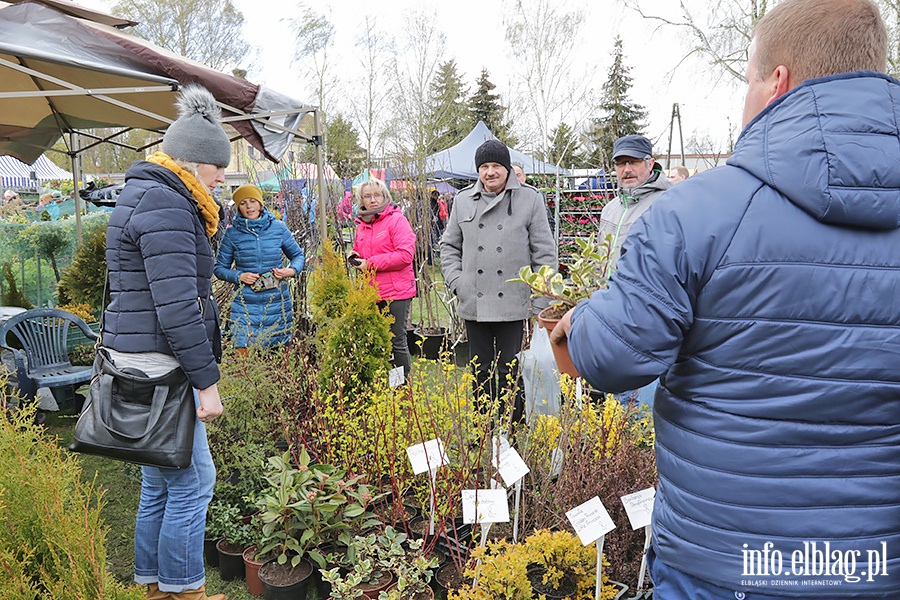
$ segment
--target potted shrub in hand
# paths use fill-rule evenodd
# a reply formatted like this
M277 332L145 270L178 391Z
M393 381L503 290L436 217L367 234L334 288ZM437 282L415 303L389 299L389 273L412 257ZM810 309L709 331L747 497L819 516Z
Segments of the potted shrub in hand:
M534 271L529 265L520 270L519 277L509 281L524 283L529 286L534 297L548 298L551 305L538 315L538 323L550 332L566 313L597 290L605 287L610 275L609 260L612 237L609 235L597 246L593 234L586 239L580 238L575 239L578 251L576 261L568 267L568 277L564 278L562 274L545 265ZM565 373L575 377L579 376L568 354L567 343L565 339L552 346L560 373Z

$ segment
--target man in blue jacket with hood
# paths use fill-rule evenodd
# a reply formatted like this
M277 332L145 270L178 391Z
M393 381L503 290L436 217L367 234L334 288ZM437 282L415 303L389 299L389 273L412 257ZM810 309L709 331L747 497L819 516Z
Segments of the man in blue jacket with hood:
M638 388L660 377L654 410L659 487L654 508L650 570L658 600L816 598L900 598L900 306L900 82L885 75L888 37L877 7L868 0L784 0L758 22L749 51L744 127L728 165L696 176L665 193L632 228L609 286L572 310L551 335L555 341L567 334L574 365L594 387L612 391Z

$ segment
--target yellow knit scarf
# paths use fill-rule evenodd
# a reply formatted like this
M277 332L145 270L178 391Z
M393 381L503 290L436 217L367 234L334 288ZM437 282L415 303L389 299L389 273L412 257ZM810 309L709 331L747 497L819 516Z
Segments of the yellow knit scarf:
M207 235L211 237L216 234L219 220L219 207L206 188L191 172L178 165L173 159L163 152L157 152L145 160L159 165L172 171L178 176L188 189L197 203L204 218Z

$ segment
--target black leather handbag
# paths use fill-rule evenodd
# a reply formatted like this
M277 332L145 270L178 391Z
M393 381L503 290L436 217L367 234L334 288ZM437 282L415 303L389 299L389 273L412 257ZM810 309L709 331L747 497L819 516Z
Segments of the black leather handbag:
M188 467L191 463L196 412L193 389L182 368L177 368L165 375L153 378L147 377L135 369L120 370L115 366L105 350L101 346L96 352L92 380L84 408L75 426L74 441L68 448L72 451L102 456L143 465L179 469Z

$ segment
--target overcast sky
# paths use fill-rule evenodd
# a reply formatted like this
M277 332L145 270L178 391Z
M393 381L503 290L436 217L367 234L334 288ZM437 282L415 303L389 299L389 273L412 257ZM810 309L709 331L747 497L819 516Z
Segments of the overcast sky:
M691 61L672 72L685 53L684 44L674 31L658 28L624 8L619 0L578 1L588 12L579 40L578 54L588 65L598 93L612 61L613 38L621 35L626 65L631 67L634 80L631 98L649 110L648 134L658 150L665 152L673 103L679 102L685 142L694 134L709 135L720 149L726 148L730 126L736 139L739 130L744 88L718 76L702 63ZM314 3L336 26L337 37L334 51L338 59L355 66L353 42L367 13L376 17L380 28L401 39L405 13L422 6L435 12L439 27L446 36L446 59L455 58L466 83L472 88L482 68L487 68L501 95L509 95L512 69L503 29L503 2L499 0L383 0L379 3L357 0L320 0ZM310 86L304 84L292 59L294 36L285 19L299 16L296 0L232 0L245 17L245 39L258 50L255 68L247 77L253 81L308 102L314 101ZM678 4L672 0L641 0L643 10L655 12L676 10ZM108 0L74 0L80 4L107 11L115 3ZM704 5L705 0L687 0L689 4ZM678 147L676 130L673 151ZM349 74L355 67L340 70Z

